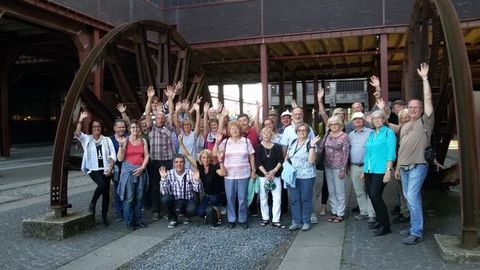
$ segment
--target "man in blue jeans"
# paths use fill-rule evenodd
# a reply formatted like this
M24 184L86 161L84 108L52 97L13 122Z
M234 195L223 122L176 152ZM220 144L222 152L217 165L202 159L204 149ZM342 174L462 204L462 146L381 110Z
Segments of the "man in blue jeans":
M411 120L402 126L400 132L397 168L395 172L397 178L401 176L403 190L408 206L410 213L410 229L402 231L399 233L406 237L402 242L407 245L415 245L423 240L423 216L421 192L421 188L428 171L428 164L424 157L425 148L430 145L430 139L434 125L434 117L431 90L428 80L428 72L429 66L424 62L417 71L423 82L423 102L417 99L413 99L408 102L408 113Z

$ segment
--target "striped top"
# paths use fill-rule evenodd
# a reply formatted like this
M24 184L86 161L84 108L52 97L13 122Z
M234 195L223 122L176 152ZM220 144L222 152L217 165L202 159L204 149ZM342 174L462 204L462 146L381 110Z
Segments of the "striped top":
M224 139L219 146L219 150L224 152L224 165L227 171L226 179L246 179L250 178L251 169L249 159L249 155L256 153L249 139L242 137L236 142L231 138Z

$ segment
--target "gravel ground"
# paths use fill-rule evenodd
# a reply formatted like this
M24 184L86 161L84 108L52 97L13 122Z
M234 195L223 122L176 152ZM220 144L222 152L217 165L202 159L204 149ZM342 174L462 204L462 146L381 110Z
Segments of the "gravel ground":
M273 228L270 224L265 227L260 226L257 219L250 222L250 228L245 230L238 226L233 229L229 229L224 225L215 228L204 224L199 220L188 225L181 225L184 229L169 239L152 248L140 256L123 266L122 269L263 269L270 260L280 248L291 243L295 237L295 233L291 233L286 229ZM284 225L289 221L284 220Z

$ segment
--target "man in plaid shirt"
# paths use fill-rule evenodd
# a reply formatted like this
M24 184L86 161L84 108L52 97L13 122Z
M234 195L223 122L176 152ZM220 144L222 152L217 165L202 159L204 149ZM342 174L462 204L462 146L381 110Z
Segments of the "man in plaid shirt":
M195 200L194 192L198 193L202 191L202 184L200 179L198 170L194 171L185 168L185 159L182 155L177 154L174 159L173 166L175 168L167 171L163 165L159 171L161 177L160 186L160 190L163 195L162 202L167 210L169 221L168 228L174 228L177 223L177 214L183 213L185 217L183 221L184 224L188 224L191 216L195 215L197 204Z
M155 122L153 125L151 117L146 117L146 124L149 130L150 148L149 175L151 197L153 217L154 221L159 220L160 199L159 184L160 181L159 168L164 166L168 170L172 168L172 159L175 153L172 142L172 133L174 132L173 121L173 113L169 113L168 117L160 110L158 110L155 117ZM168 104L169 108L173 108L173 99L176 92L182 87L182 83L178 82L175 86L176 87L168 86L164 93L168 98ZM147 95L148 99L145 109L145 115L150 115L151 109L151 104L155 94L155 89L151 85L147 90Z

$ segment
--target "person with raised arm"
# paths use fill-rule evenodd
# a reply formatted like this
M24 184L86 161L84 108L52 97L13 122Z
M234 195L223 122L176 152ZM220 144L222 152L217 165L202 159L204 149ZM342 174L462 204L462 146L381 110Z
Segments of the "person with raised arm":
M397 164L395 172L396 178L401 178L404 195L405 195L410 213L410 229L399 232L404 238L403 243L407 245L415 245L423 240L423 212L422 205L421 188L428 172L428 165L424 155L425 150L430 144L430 140L434 125L434 114L431 89L428 80L428 75L429 67L426 63L422 63L417 71L423 82L423 100L415 99L410 100L407 107L410 120L402 126L399 141L399 146Z
M81 144L84 151L81 166L81 170L89 175L91 178L97 185L90 203L89 211L95 214L96 204L100 196L102 196L102 222L104 226L109 226L107 216L110 199L110 178L112 177L114 164L116 160L116 153L112 142L110 138L102 135L103 125L101 121L97 120L91 121L90 125L91 135L84 134L82 131L82 126L83 120L89 116L88 112L81 112L74 134L76 138Z

